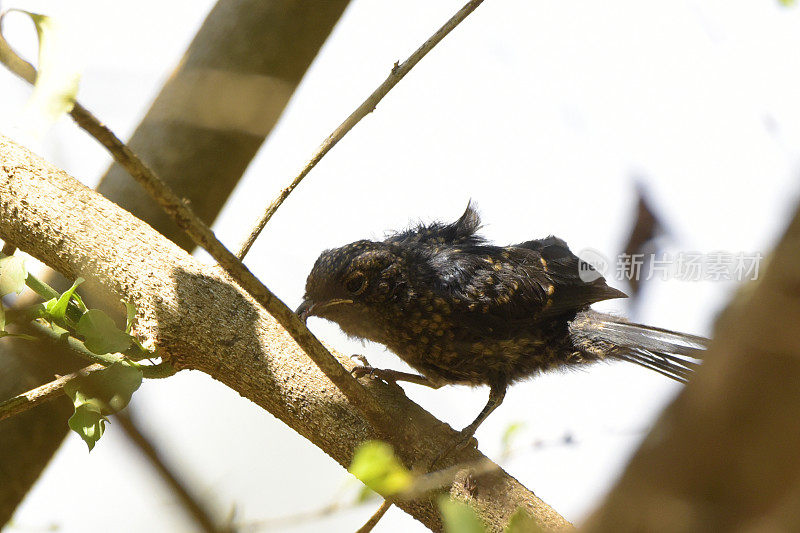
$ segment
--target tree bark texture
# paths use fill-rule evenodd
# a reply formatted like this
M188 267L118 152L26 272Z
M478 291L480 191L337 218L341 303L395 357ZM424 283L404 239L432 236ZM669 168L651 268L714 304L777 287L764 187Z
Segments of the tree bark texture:
M277 323L216 267L204 266L152 228L11 141L0 139L0 238L33 255L70 278L80 276L118 298L134 302L138 310L135 330L146 346L158 348L160 355L180 369L193 368L207 373L275 415L343 465L349 465L356 445L372 437L389 441L406 465L422 464L454 440L456 433L403 395L401 390L375 381L367 385L391 418L399 422L393 435L376 435L356 406L352 406ZM455 483L452 492L471 501L489 525L499 532L518 507L524 507L546 527L554 529L570 527L567 521L500 468L479 478L476 488L466 487L467 481ZM434 501L399 502L400 506L434 530L442 527ZM466 450L457 459L470 463L484 458L477 450ZM338 357L348 368L353 364L347 357Z

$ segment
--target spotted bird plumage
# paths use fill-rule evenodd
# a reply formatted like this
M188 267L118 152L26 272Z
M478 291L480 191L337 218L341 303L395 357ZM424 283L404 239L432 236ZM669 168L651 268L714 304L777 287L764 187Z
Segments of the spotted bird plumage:
M607 360L625 360L649 368L679 381L685 381L697 363L698 351L704 349L707 339L636 324L589 309L593 303L626 295L608 286L603 278L571 252L564 241L552 236L508 246L494 246L477 234L481 220L471 204L455 223L422 225L392 235L382 241L362 240L322 253L308 276L304 301L297 312L303 319L315 315L336 322L347 335L381 343L421 374L367 368L360 372L390 380L406 380L434 387L450 384L490 385L490 399L483 411L463 432L466 439L502 400L508 385L543 371Z

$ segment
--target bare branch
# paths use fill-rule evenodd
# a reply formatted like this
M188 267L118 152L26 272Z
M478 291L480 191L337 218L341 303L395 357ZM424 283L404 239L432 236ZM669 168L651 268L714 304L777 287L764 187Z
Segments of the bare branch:
M358 529L356 533L369 533L386 513L393 504L388 500L384 500L376 511L364 525Z
M92 364L78 371L68 375L60 377L46 384L16 396L0 403L0 421L28 410L43 403L60 396L65 392L63 390L65 385L78 378L104 369L105 366L98 364Z
M138 425L128 413L129 409L119 413L115 417L128 438L146 457L164 481L176 495L184 508L202 530L208 533L220 533L231 531L231 528L220 526L212 513L196 494L195 495L163 459L160 452L147 436L139 429Z
M588 531L790 531L798 529L797 507L800 483L800 387L800 345L797 341L797 328L800 318L800 216L798 209L759 280L743 287L717 321L712 342L697 373L673 403L663 413L603 505L588 522Z
M363 118L373 111L377 105L400 80L431 50L448 34L481 4L484 0L471 0L466 4L410 56L401 64L396 63L385 81L325 139L316 152L299 173L288 186L281 190L278 196L269 206L238 252L237 257L243 259L246 255L262 230L277 210L291 193L325 155Z

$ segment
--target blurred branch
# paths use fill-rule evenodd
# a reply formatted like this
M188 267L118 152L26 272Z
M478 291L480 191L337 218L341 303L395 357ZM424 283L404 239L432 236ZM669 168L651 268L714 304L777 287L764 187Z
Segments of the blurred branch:
M140 429L135 421L127 412L125 411L116 414L115 419L120 422L120 426L131 441L145 456L161 478L175 494L183 507L196 523L201 530L207 533L225 533L235 531L233 527L221 525L218 520L197 495L193 493L187 484L182 481L178 475L166 462L159 451L153 443Z
M760 279L743 287L717 320L713 340L697 373L673 403L664 411L617 484L587 524L587 531L796 531L800 481L800 387L800 347L796 335L800 314L800 211L798 207Z
M322 2L298 2L294 0L219 0L211 10L182 58L126 144L162 179L168 183L180 198L185 198L199 217L209 225L215 219L258 150L281 116L308 69L348 4L350 0L326 0ZM195 245L186 235L131 178L122 166L113 163L98 185L97 191L124 207L185 249L189 250Z
M645 188L642 182L637 182L636 186L637 200L636 217L631 228L623 253L625 257L629 259L624 274L629 282L631 291L629 305L634 308L638 305L642 279L642 271L648 269L657 251L656 239L665 232L665 227L663 222L657 215L651 206L646 194ZM636 258L641 258L643 262L637 262Z
M281 191L276 199L271 203L246 240L237 255L240 259L244 258L262 230L277 210L291 193L325 155L363 118L375 110L376 106L401 79L431 50L448 34L481 4L484 0L470 0L462 8L402 63L396 63L385 81L325 139L312 157L290 184Z
M335 501L321 507L288 515L244 522L239 522L234 524L238 531L259 531L261 530L272 531L294 526L307 522L311 522L323 519L337 513L365 506L375 501L373 498L372 500L361 501L355 500L344 503Z

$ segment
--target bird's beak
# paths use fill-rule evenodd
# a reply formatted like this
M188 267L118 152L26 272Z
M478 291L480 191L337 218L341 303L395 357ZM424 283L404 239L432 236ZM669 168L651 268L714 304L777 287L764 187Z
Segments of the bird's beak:
M295 312L304 323L306 323L308 316L319 316L319 312L333 306L343 304L354 304L353 300L349 299L335 299L320 303L315 303L308 300L304 300Z
M314 304L308 300L304 300L296 310L295 312L303 323L305 324L309 316L313 314Z

